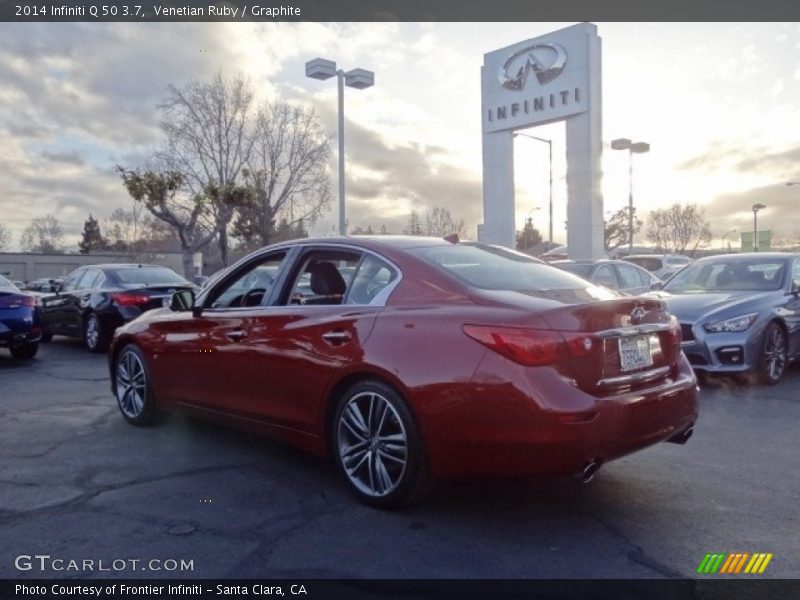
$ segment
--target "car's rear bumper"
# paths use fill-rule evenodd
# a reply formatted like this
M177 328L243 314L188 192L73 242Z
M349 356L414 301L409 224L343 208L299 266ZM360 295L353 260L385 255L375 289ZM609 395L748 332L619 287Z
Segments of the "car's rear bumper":
M7 347L27 343L34 343L40 341L42 334L42 329L39 323L38 318L34 315L20 315L19 317L11 318L3 318L0 322L0 347Z
M696 379L687 361L682 357L678 370L673 375L643 389L602 397L594 397L578 389L554 372L546 373L529 389L518 381L476 388L480 397L467 402L464 408L477 414L470 415L451 413L447 427L443 418L427 419L424 425L430 467L433 475L444 478L479 477L510 477L578 473L593 461L606 462L659 442L675 437L692 427L698 416Z

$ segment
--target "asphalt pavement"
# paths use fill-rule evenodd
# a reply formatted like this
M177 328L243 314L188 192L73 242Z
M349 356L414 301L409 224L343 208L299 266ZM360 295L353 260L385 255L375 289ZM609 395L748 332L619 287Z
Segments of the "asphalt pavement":
M591 484L585 486L570 478L529 481L453 483L439 486L425 503L402 511L384 512L358 505L330 464L259 437L174 415L149 428L133 428L123 420L110 393L105 356L91 355L76 342L57 337L30 362L15 361L0 349L0 573L1 578L53 577L354 578L637 578L692 577L707 552L762 552L775 554L762 577L796 577L800 571L800 477L797 466L800 455L800 368L794 366L782 383L774 387L743 386L727 381L701 391L701 412L694 436L685 446L662 444L605 465ZM48 559L24 558L48 554Z

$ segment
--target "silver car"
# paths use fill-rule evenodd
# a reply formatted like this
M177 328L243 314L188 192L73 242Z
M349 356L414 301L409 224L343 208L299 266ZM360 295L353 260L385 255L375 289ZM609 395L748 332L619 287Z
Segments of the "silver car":
M788 363L800 355L800 253L746 253L738 255L717 256L700 259L685 267L665 284L659 296L666 301L669 310L681 323L683 338L682 347L691 364L699 374L717 373L738 374L754 373L763 384L775 384L781 379Z

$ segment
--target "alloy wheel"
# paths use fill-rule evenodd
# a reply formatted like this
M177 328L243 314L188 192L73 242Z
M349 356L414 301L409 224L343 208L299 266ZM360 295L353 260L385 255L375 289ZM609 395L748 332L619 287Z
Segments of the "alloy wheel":
M133 351L127 351L120 356L116 370L116 392L118 403L123 414L136 420L142 413L147 399L147 376L141 360Z
M767 373L770 379L777 382L783 374L786 365L787 357L787 353L785 336L783 331L779 326L773 325L767 332L764 349L764 360Z
M338 425L338 452L345 474L356 488L365 495L377 498L391 494L400 484L406 471L408 456L408 437L400 415L388 399L378 393L369 391L356 394L349 400L340 413Z
M100 335L99 324L96 315L90 315L86 323L85 338L86 344L89 349L93 350L97 347Z

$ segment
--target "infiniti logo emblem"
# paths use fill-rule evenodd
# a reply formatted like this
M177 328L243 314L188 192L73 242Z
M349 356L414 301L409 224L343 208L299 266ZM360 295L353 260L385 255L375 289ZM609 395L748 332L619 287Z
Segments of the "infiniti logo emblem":
M539 83L543 85L553 80L559 76L566 66L567 56L565 49L558 43L544 43L527 47L514 53L508 58L499 72L498 78L502 86L510 90L522 90L530 72L533 71Z
M645 315L646 313L645 309L641 307L636 307L632 312L630 316L631 322L633 324L639 323Z

